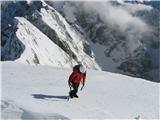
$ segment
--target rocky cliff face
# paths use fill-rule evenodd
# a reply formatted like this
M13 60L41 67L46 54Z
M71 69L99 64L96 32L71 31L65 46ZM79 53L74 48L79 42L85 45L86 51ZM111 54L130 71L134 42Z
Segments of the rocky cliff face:
M155 81L159 81L158 70L159 72L159 20L160 11L144 4L136 4L124 3L122 4L115 2L65 2L37 1L29 3L23 1L19 2L2 2L2 32L1 52L2 50L1 59L2 61L11 60L16 60L14 61L30 64L34 64L51 65L65 67L71 67L81 60L89 68L107 70L105 71L117 72L133 76L149 79Z

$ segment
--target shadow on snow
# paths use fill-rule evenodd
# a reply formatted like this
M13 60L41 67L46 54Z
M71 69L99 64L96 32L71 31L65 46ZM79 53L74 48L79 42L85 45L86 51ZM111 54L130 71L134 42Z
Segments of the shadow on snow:
M51 95L37 94L33 94L30 96L33 96L33 98L38 99L45 99L43 100L49 99L53 99L53 101L66 100L67 100L68 96L57 96Z

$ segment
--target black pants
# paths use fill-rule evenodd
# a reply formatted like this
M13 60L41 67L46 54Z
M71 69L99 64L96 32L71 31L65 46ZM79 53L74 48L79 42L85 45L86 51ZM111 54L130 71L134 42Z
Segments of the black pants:
M78 91L79 84L77 83L72 83L73 90L70 91L70 96L72 97L76 96L76 95Z

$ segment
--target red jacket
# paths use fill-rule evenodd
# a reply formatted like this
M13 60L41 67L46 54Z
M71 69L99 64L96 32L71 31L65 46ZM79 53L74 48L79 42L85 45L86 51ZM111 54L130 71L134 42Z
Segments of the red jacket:
M74 67L73 70L73 71L69 78L69 82L78 83L79 84L82 80L82 83L85 83L86 73L81 73L79 70L79 66L78 65Z

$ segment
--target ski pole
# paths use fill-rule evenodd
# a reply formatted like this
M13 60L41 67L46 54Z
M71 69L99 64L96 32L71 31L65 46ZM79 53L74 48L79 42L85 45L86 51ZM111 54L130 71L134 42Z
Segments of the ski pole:
M80 90L82 91L84 86L85 85L83 85Z
M72 86L69 81L68 84L71 92Z

